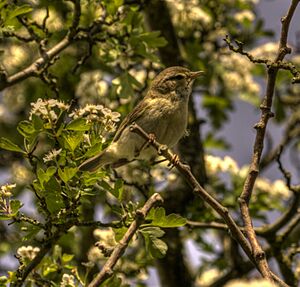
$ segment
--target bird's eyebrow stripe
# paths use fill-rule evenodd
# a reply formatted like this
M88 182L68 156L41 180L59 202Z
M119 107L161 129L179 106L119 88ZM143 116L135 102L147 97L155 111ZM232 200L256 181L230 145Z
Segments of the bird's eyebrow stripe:
M175 78L180 77L184 78L185 76L186 75L182 73L180 74L179 74L168 77L168 79L172 79Z

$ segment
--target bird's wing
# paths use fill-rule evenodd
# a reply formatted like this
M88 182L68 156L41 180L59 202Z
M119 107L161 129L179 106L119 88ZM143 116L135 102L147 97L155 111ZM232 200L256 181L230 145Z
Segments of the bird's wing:
M145 112L147 110L148 102L144 100L142 100L130 113L126 116L121 124L118 129L113 140L114 142L118 140L120 137L125 128L131 124L137 121Z

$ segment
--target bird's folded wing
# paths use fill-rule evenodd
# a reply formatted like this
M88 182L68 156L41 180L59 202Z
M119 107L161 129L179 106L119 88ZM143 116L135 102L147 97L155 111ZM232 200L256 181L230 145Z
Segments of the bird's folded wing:
M117 141L120 137L125 128L135 122L141 117L142 117L146 110L147 110L148 102L143 100L132 110L132 112L127 115L119 127L117 131L113 140L113 142Z

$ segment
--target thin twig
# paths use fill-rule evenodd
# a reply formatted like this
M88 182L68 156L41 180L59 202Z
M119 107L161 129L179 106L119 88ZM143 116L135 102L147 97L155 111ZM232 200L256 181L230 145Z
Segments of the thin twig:
M135 219L130 225L128 229L122 238L115 247L110 256L100 271L93 280L87 287L97 287L113 274L113 269L114 267L125 251L129 243L133 236L137 231L139 227L143 222L148 213L155 204L163 201L162 197L157 193L155 193L148 199L142 208L137 210Z

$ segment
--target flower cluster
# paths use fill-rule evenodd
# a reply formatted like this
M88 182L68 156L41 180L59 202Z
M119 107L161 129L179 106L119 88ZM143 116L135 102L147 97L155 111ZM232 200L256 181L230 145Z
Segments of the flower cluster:
M223 159L219 157L211 155L206 155L205 160L207 172L211 175L215 175L221 172L226 172L243 180L246 178L249 168L248 166L244 166L240 168L235 160L228 156L225 156ZM279 198L283 200L287 200L291 196L291 192L288 188L286 184L283 180L276 180L272 182L266 178L258 177L255 183L254 194L254 200L257 193L260 192L266 193L271 195L274 197Z
M234 19L238 22L249 21L249 22L253 22L255 19L255 15L252 11L248 10L244 10L239 12L234 15Z
M44 99L39 98L35 103L31 103L32 108L31 109L29 118L30 120L32 119L32 115L35 115L41 117L41 118L50 122L55 122L58 118L61 112L68 109L70 107L69 105L57 100L53 99L46 100Z
M16 184L6 184L2 186L1 185L0 191L0 195L4 197L11 197L12 195L11 190L15 188L16 186Z
M275 42L267 42L269 43L262 44L262 45L255 48L250 51L250 54L257 58L262 58L273 59L275 58L278 51L279 44Z
M190 28L192 27L198 22L205 26L208 26L212 24L212 17L204 10L199 7L199 4L197 0L184 1L180 0L181 1L168 1L168 3L173 13L171 13L172 17L172 20L175 25L181 25L185 27L186 28Z
M0 187L0 213L8 215L11 211L10 206L10 198L12 195L12 194L11 190L16 187L16 184L6 184Z
M73 275L67 274L63 274L62 279L60 286L63 287L73 287L77 286L75 284L75 279Z
M98 241L104 248L109 249L114 248L117 243L115 240L115 236L113 231L111 227L107 229L95 229L93 233L94 236ZM104 259L105 257L99 247L94 246L89 250L88 255L88 257L89 261L95 263L100 260Z
M38 253L39 253L40 249L39 247L25 246L20 246L22 247L18 248L17 253L20 258L21 261L24 262L28 262L34 259Z
M57 156L61 153L62 149L56 150L57 149L53 149L50 151L44 156L43 161L46 162L51 161L57 158Z
M98 70L94 71L93 71L82 73L80 77L80 80L76 88L76 95L79 99L79 103L82 105L88 103L93 103L99 100L100 97L104 104L105 102L105 96L107 95L108 91L108 84L103 78L104 76L102 72Z
M81 118L85 118L87 123L98 122L98 123L102 123L106 126L105 127L106 130L111 132L115 130L115 123L120 121L120 113L111 111L111 110L101 105L97 105L87 104L84 108L78 109L73 111L69 116L73 118L74 119Z
M227 70L223 74L224 83L227 89L233 92L242 91L255 95L258 95L260 91L260 87L258 83L254 79L251 73L253 68L253 64L245 57L239 54L230 52L229 53L225 51L219 57L220 64Z
M206 155L205 157L206 167L207 171L211 174L215 174L219 172L227 172L235 174L239 172L239 168L237 162L229 156L225 156L223 160L222 158L216 156L210 155Z
M33 176L32 173L25 165L18 162L14 162L11 167L10 171L15 182L20 185L25 185L30 183L32 179Z

